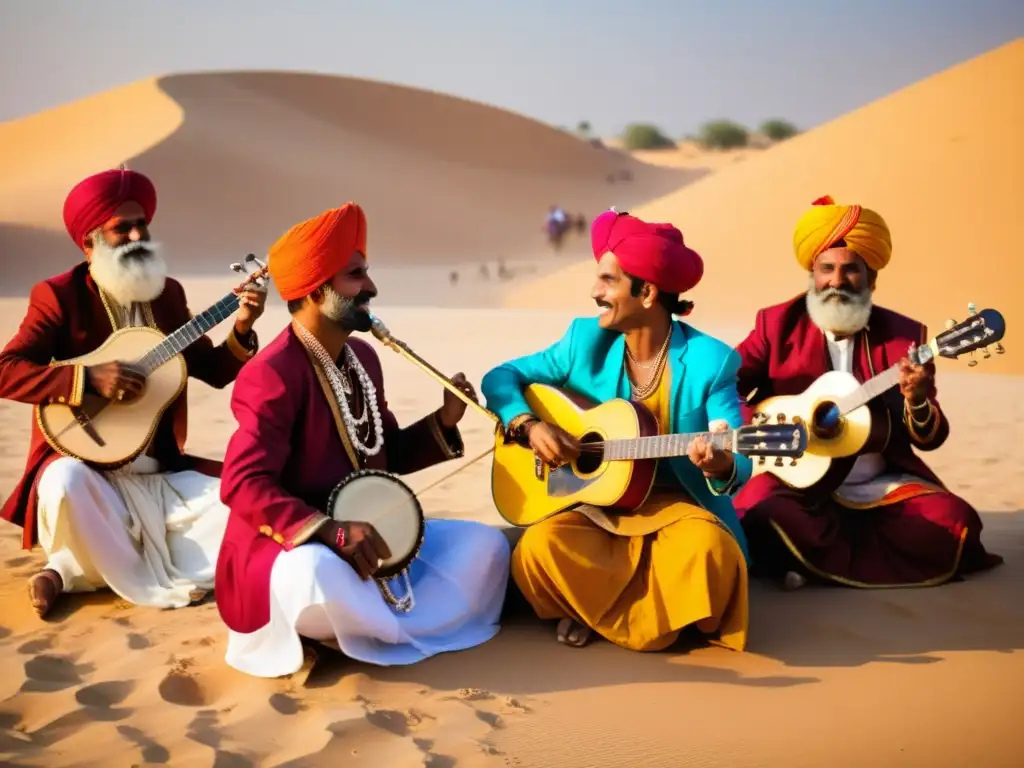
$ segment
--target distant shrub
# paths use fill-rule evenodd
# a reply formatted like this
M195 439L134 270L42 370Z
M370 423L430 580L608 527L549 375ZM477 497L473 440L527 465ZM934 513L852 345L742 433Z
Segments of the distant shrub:
M773 141L783 141L797 135L799 132L798 128L790 122L780 119L770 119L762 123L758 130L765 136Z
M587 121L583 120L585 121L581 121L577 124L576 131L579 135L585 137L589 135L591 131L591 124Z
M702 126L699 136L700 143L705 147L711 149L733 149L747 146L749 139L749 131L740 124L727 120L716 120L707 123Z
M649 124L630 124L625 129L622 135L623 142L626 148L632 150L664 149L675 147L675 143L661 132L656 126Z

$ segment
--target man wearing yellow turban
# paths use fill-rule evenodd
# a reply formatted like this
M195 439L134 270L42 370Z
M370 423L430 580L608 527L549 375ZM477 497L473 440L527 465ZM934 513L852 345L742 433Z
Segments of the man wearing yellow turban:
M800 587L809 578L858 587L921 586L940 584L962 573L988 569L1003 559L986 551L981 542L982 520L967 502L949 492L916 452L938 449L949 435L949 424L937 400L934 365L915 366L906 357L909 348L929 338L924 324L872 303L877 274L888 264L893 250L889 229L880 214L859 205L838 205L828 196L817 199L797 222L793 239L796 260L808 274L808 291L784 303L758 311L754 329L738 347L743 361L738 374L738 392L745 401L744 420L749 422L758 403L769 397L799 394L830 369L849 372L862 382L898 363L900 385L881 394L876 402L888 411L891 433L884 450L833 462L833 471L814 489L793 489L769 473L754 476L736 496L735 506L747 536L755 572L781 577L788 588Z
M402 429L387 404L380 361L371 346L351 334L371 329L368 305L378 292L368 273L366 216L359 205L348 203L293 226L268 251L270 276L291 313L291 323L243 370L234 387L230 404L238 426L226 450L220 495L231 511L215 574L218 609L229 630L226 660L235 669L263 678L293 674L304 664L301 637L328 643L356 660L382 665L410 664L443 651L459 650L485 642L498 632L509 572L510 545L500 530L484 524L451 519L427 519L421 548L408 571L408 581L389 582L392 596L402 598L409 589L416 603L403 613L373 577L390 553L382 535L366 522L339 523L326 513L329 496L337 484L360 469L407 474L462 455L464 446L457 426L467 406L445 390L442 407ZM476 396L462 373L452 379L467 395Z

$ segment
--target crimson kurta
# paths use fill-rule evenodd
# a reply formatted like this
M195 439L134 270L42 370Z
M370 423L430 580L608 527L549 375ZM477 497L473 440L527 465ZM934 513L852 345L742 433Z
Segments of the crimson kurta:
M277 555L307 541L319 513L324 512L331 490L354 469L338 429L336 419L305 347L288 325L241 373L232 391L232 409L239 426L228 443L222 476L221 497L231 512L218 559L215 586L219 613L231 631L250 634L267 624L270 616L270 578ZM387 406L380 361L373 349L361 340L350 338L348 342L374 384L384 431L384 448L370 459L360 456L361 468L380 469L404 475L462 455L463 447L459 429L443 430L435 412L403 429Z
M0 397L34 405L50 403L79 404L86 384L83 366L54 366L49 363L84 355L98 348L115 329L115 318L89 272L87 263L83 262L67 272L36 284L30 293L28 310L16 334L0 354ZM33 416L29 451L24 475L0 511L2 518L23 527L23 548L30 549L35 543L37 482L46 466L60 456L46 443ZM184 454L187 431L187 386L163 414L153 441L152 454L167 472L193 469L217 477L221 463ZM218 389L231 383L252 354L235 336L233 328L224 343L216 346L204 335L183 352L188 374ZM192 319L181 283L168 277L164 291L144 312L160 331L168 335Z
M927 492L921 487L901 488L870 509L849 509L834 499L790 488L767 472L750 479L734 500L748 538L754 567L763 574L795 570L853 586L923 585L940 583L960 573L989 568L1003 561L1001 557L986 552L980 541L982 522L973 507L947 491ZM738 348L743 361L738 374L738 390L742 400L755 393L744 407L744 421L749 422L756 404L769 397L800 394L817 378L832 368L824 334L812 323L806 308L806 293L787 302L758 311L754 329ZM867 329L856 336L853 373L861 383L905 358L910 345L927 341L927 328L920 323L881 307L873 308ZM891 416L892 433L883 453L887 473L905 472L942 488L941 482L913 449L927 451L939 448L949 435L949 423L938 405L935 389L929 393L939 421L920 435L906 425L903 395L895 387L881 396Z

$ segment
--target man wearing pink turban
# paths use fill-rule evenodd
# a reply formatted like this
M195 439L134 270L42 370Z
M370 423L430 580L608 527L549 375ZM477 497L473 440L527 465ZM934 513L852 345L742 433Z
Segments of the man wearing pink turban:
M47 566L29 580L29 595L38 615L45 616L63 593L108 587L130 602L161 607L182 607L213 586L214 562L228 511L218 500L219 464L184 455L187 430L187 390L183 390L162 415L147 449L125 470L114 473L98 471L55 450L32 420L30 448L24 475L0 511L0 517L21 526L26 550L40 543L48 558ZM86 366L73 361L99 347L115 330L145 325L170 335L192 319L181 283L169 278L159 248L148 232L158 204L154 184L143 174L122 168L98 173L79 182L67 196L63 209L64 226L85 259L62 274L41 281L31 289L27 313L19 329L0 354L0 397L37 406L52 405L79 408L86 394L128 403L140 392L145 380L131 365L115 362ZM224 343L217 345L203 335L182 352L189 375L219 389L231 383L258 348L253 323L263 310L265 292L247 290L240 295L240 309ZM152 538L172 515L178 522L165 538Z
M513 554L511 576L540 619L558 619L557 640L578 648L595 633L622 647L646 652L669 647L685 627L695 627L712 641L740 651L746 647L748 620L746 543L730 497L750 475L750 460L700 439L690 442L683 455L671 455L659 462L653 488L636 513L628 515L586 504L548 516L526 528ZM485 375L481 385L489 407L500 416L509 438L529 446L551 468L549 477L575 478L564 464L580 457L580 441L559 426L541 421L532 411L526 389L535 383L563 388L598 404L622 397L643 405L663 433L693 433L742 425L735 380L740 358L729 346L674 317L688 315L694 305L680 296L699 284L704 262L672 224L650 223L612 209L592 223L591 238L597 273L591 296L602 310L598 317L576 319L559 341L543 351L502 364ZM495 496L501 512L503 488L496 475Z
M886 222L876 211L854 204L838 204L828 195L814 201L795 224L793 240L794 255L806 281L807 290L786 302L757 311L755 327L738 348L743 361L737 377L746 420L752 419L760 401L776 396L799 395L827 371L845 371L864 383L892 366L899 365L899 385L880 394L873 402L891 426L883 450L835 460L826 477L810 489L792 488L768 472L754 477L736 497L736 506L749 540L756 571L781 580L787 589L798 589L809 580L862 588L930 586L999 564L1003 558L986 551L981 542L982 521L968 502L949 492L917 452L939 449L949 435L949 424L937 398L934 363L919 367L907 359L908 348L926 342L929 333L922 323L872 303L878 274L890 263L893 242Z

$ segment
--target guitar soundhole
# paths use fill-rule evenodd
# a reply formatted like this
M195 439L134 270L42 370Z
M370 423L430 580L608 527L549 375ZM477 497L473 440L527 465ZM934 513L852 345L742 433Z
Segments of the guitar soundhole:
M816 437L823 439L831 439L837 437L842 430L843 422L839 407L833 402L826 401L817 405L812 415L812 430Z
M595 472L601 465L603 461L603 451L597 444L588 449L584 448L576 462L576 466L579 473L585 475ZM600 435L596 433L586 433L580 439L581 445L593 444L602 442L604 438Z

